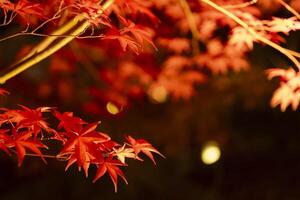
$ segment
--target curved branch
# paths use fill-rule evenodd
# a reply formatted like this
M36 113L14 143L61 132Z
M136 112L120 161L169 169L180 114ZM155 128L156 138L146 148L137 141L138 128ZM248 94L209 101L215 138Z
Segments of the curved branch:
M224 14L233 20L238 24L244 28L259 41L263 43L272 47L280 52L290 59L295 65L297 68L296 72L297 71L300 71L300 64L299 62L294 55L292 55L290 51L273 42L266 38L260 35L252 28L245 22L235 15L229 11L222 7L209 0L199 0L199 2L202 2L212 7L220 12Z
M70 36L64 38L59 41L48 49L47 48L51 43L57 39L57 36L50 36L41 43L23 59L17 63L15 68L11 71L0 77L0 84L4 84L8 80L36 64L53 54L60 49L66 45L83 32L90 26L90 21L85 21L74 30L70 32ZM76 17L71 21L64 26L52 33L56 35L64 34L68 30L70 30L85 18L83 14ZM100 15L114 3L114 0L108 0L103 4L102 9L97 12L98 16Z
M199 51L199 47L198 43L200 36L198 35L200 35L198 31L196 23L191 10L187 1L185 0L178 0L186 16L190 30L192 34L192 44L194 53L197 54Z

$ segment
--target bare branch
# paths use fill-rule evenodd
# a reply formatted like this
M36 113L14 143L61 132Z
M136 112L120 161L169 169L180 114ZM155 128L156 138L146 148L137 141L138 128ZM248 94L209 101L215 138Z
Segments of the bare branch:
M300 14L293 8L288 4L282 0L276 0L289 11L293 14L300 20Z
M247 7L257 3L258 0L251 0L251 1L239 4L233 5L228 5L222 6L223 8L228 9L238 9Z
M199 34L195 20L193 16L193 14L191 10L187 1L185 0L178 0L186 16L190 30L192 34L193 38L192 37L192 42L193 50L194 54L197 54L199 51L199 44L198 46L199 38Z

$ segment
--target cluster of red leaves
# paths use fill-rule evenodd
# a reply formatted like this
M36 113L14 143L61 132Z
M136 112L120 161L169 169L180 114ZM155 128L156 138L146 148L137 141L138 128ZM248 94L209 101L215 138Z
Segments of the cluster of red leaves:
M101 79L108 85L107 90L112 91L118 91L117 95L113 95L108 101L116 101L113 99L122 99L121 107L127 106L130 102L130 98L140 97L143 92L153 98L156 91L163 89L166 95L176 99L188 99L195 93L194 86L203 83L210 74L224 74L232 70L237 72L249 69L249 64L247 60L247 53L253 49L254 42L258 42L254 36L238 24L221 13L206 5L195 2L188 2L192 12L192 16L199 34L197 39L198 47L193 46L193 40L191 37L191 28L186 14L178 1L172 0L165 1L152 1L151 11L155 11L158 15L161 21L156 26L153 39L159 50L163 52L158 54L152 49L148 49L136 58L131 55L112 52L117 48L111 44L96 44L95 47L101 46L104 50L106 56L115 57L119 62L103 66L99 65L99 68L109 68L110 79L105 78L107 70L99 69ZM229 10L249 25L249 27L257 32L257 34L279 44L285 40L280 34L288 35L291 31L299 30L299 21L296 17L284 18L261 19L261 10L255 5L238 8ZM226 1L218 0L214 2L223 7L244 4L243 0L231 1ZM130 88L135 89L139 93L126 93L124 88ZM94 98L98 100L98 97L107 92L100 89ZM126 49L127 43L123 44L119 41L123 49ZM133 45L130 49L136 52L137 46ZM122 78L125 70L132 73L125 73L126 79ZM128 81L129 77L136 81ZM148 81L139 81L144 78ZM135 70L129 70L134 66ZM149 22L144 25L149 26ZM139 20L143 23L146 21Z
M26 0L22 0L16 1L14 4L12 1L8 0L1 0L0 5L0 6L3 10L5 13L10 12L12 12L21 17L27 19L31 16L42 17L42 7L40 3L30 1Z
M76 66L80 63L92 69L93 77L97 79L97 86L81 88L91 92L86 104L95 106L100 110L102 105L96 102L113 102L122 107L129 106L132 99L137 99L144 96L148 96L152 99L161 99L157 102L164 102L169 97L176 100L181 99L187 100L195 94L195 86L204 82L211 75L225 74L231 71L247 70L249 66L247 55L253 48L255 42L261 42L247 30L222 13L200 1L186 1L190 10L189 14L179 0L115 0L111 7L102 12L103 1L95 0L61 0L49 1L19 0L14 3L8 1L1 1L0 6L5 13L12 12L21 17L27 19L27 23L49 20L55 23L48 23L46 31L53 30L70 18L82 15L90 22L91 27L81 36L94 37L90 39L76 41L77 51L72 47L67 47L53 55L50 69L59 73L76 73ZM213 2L229 11L244 22L257 34L280 45L289 33L300 29L300 20L296 17L285 18L273 17L262 18L263 14L260 6L266 5L265 1L254 4L244 0L214 0ZM48 83L49 91L61 91L53 87L62 87L65 94L73 95L79 90L71 85L77 80L70 80L68 84L57 85L59 81L55 77L54 84ZM88 49L89 55L81 56L85 53L75 53L80 49ZM297 7L297 1L292 1L291 5ZM40 8L47 11L41 15ZM58 13L57 18L50 19Z
M150 143L142 139L135 139L130 136L126 136L127 143L121 144L114 141L106 134L96 130L100 122L92 123L88 123L78 117L74 116L72 112L67 112L61 113L54 108L48 107L40 107L35 109L31 109L22 105L19 109L11 109L1 108L2 112L0 115L0 149L9 155L16 154L18 159L18 165L21 166L25 156L38 156L46 163L45 158L53 158L66 161L66 170L72 165L76 163L79 170L83 169L87 177L88 171L92 164L98 168L94 179L94 183L105 174L108 173L114 185L116 192L117 188L118 175L127 183L121 167L127 166L125 159L129 158L142 161L141 153L143 153L151 159L155 163L152 153L155 153L163 157ZM48 148L44 141L55 141L61 142L61 148L57 155L46 155L44 151ZM44 116L47 114L57 119L58 123L55 128L51 128L48 122L49 119ZM7 92L1 88L0 93L5 95Z

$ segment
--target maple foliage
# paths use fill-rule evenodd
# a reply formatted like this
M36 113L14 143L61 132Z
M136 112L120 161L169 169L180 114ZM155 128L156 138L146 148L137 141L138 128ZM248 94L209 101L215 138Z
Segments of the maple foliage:
M248 53L253 50L255 42L271 46L287 56L299 68L298 54L292 53L280 46L285 42L284 37L300 28L299 16L297 12L298 4L293 1L288 4L277 0L273 0L276 9L285 8L293 14L293 16L284 18L280 16L264 17L264 8L271 3L266 1L220 0L211 1L205 0L193 1L179 0L151 0L147 1L127 0L112 0L108 1L86 0L37 1L21 0L14 2L6 0L0 4L5 16L2 26L6 26L16 19L22 26L27 25L25 33L47 37L52 34L59 34L65 38L72 34L72 27L78 27L68 19L86 20L89 25L75 35L76 40L70 45L58 51L52 56L49 68L52 76L58 77L65 73L76 73L78 64L86 67L92 78L97 83L94 87L82 86L82 90L90 91L90 97L83 106L87 111L96 110L93 114L101 114L102 102L112 102L118 106L124 108L129 107L132 100L136 100L147 96L152 100L161 103L171 99L178 100L183 99L188 101L195 93L195 86L202 84L212 75L226 74L231 71L237 72L250 69L251 65L247 59ZM50 96L51 91L59 91L61 97L65 98L76 92L71 82L67 85L56 79L47 83L50 92L41 94ZM26 58L30 59L38 50L33 48ZM49 40L37 48L40 48L53 42ZM83 51L89 50L89 56Z
M107 105L113 106L117 114L129 107L134 101L147 99L155 103L163 103L169 100L178 101L182 100L187 101L197 93L198 86L206 82L211 76L219 76L251 69L251 64L248 59L248 55L258 44L271 47L285 55L290 62L289 69L268 69L266 72L269 79L279 77L279 88L275 90L271 102L272 107L279 106L283 112L291 105L293 111L299 107L300 99L299 53L285 48L286 38L292 33L300 29L299 1L295 0L290 1L266 0L257 1L235 0L67 0L19 0L15 1L0 0L1 17L0 28L4 30L0 40L4 42L16 37L38 36L42 38L39 44L32 43L22 47L16 55L16 61L0 75L0 83L5 83L24 71L49 57L49 75L31 90L44 98L56 97L64 102L80 99L84 110L88 113L99 115L107 115ZM155 164L153 153L165 157L147 141L127 136L125 143L121 144L111 140L110 136L97 130L99 122L89 123L69 112L59 112L57 108L43 107L33 109L20 105L18 109L2 108L0 118L0 149L9 155L17 155L19 167L26 156L39 156L45 163L47 157L66 161L66 170L75 165L88 176L91 166L98 167L93 181L100 179L104 174L109 174L116 190L119 176L127 183L121 167L127 166L126 159L143 160L141 154L145 154ZM57 155L45 155L47 148L44 140L58 141L62 144ZM275 13L276 9L284 9L290 12L287 18ZM57 119L57 126L52 126L47 116ZM274 7L269 15L265 8L273 3ZM8 95L7 91L0 89L0 96ZM86 75L90 78L83 84L81 78ZM85 75L81 74L81 69L85 70ZM86 93L87 98L80 98Z
M48 107L40 107L35 109L31 109L24 106L20 105L20 109L2 109L0 116L0 149L10 156L14 154L18 157L18 165L21 166L26 156L39 156L46 164L46 158L52 158L67 162L66 167L66 171L71 165L76 164L80 172L82 167L87 177L88 171L91 165L95 165L99 168L94 178L94 182L103 176L107 171L111 179L117 192L117 175L121 176L127 184L125 177L120 167L127 166L125 159L129 158L142 161L138 154L142 151L155 163L153 156L150 151L164 157L161 153L154 148L151 144L140 139L136 140L130 136L126 137L130 144L125 143L122 145L114 141L106 134L96 130L100 122L92 123L88 123L78 117L74 116L72 112L61 113L54 108ZM46 154L47 146L44 141L59 141L62 146L57 155L50 155ZM44 117L45 113L57 119L57 126L52 129L46 121L50 119Z
M300 91L299 93L300 80L299 73L295 72L292 68L287 69L287 70L282 69L278 69L274 68L276 69L270 69L266 71L268 75L269 80L276 77L280 77L280 87L275 91L271 101L271 106L273 107L277 107L275 106L280 105L281 111L285 111L289 105L291 105L293 110L295 110L298 108L300 100Z

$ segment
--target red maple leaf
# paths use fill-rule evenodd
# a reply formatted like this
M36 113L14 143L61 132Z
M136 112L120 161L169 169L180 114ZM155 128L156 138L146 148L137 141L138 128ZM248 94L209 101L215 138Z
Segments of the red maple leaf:
M98 169L94 178L93 182L95 182L100 178L101 178L107 171L114 185L115 191L116 192L117 192L117 188L118 176L119 176L123 179L126 184L128 184L128 183L123 172L122 171L118 166L124 166L124 164L120 161L112 158L114 157L110 156L109 157L103 160L97 161L97 160L93 162L98 165Z
M14 128L12 130L12 135L9 140L8 138L5 143L5 146L9 148L15 148L17 156L18 156L18 166L21 166L22 163L26 154L26 149L30 150L31 151L40 157L46 164L46 160L43 157L43 155L40 150L39 148L47 148L47 146L40 142L41 141L31 139L33 134L33 132L31 131L24 131L20 132Z
M0 115L1 120L0 121L0 125L7 123L12 124L14 123L19 124L22 119L23 121L23 119L22 115L17 111L19 110L12 110L4 108L1 108L2 111L6 111Z
M66 167L66 170L73 164L76 162L80 171L82 166L84 170L87 177L88 175L88 171L90 164L90 160L97 158L102 157L102 155L97 149L97 144L111 140L109 136L103 133L95 131L99 123L92 123L94 124L89 124L82 128L64 133L68 139L64 146L59 155L71 155Z
M0 149L7 153L9 155L11 155L6 145L5 145L10 139L9 135L7 135L8 130L5 130L1 129L0 132Z
M29 2L31 1L24 0L20 0L13 6L15 7L11 9L23 18L28 19L30 15L34 15L39 17L43 17L42 12L43 14L41 4L35 3Z
M146 27L139 25L137 25L131 21L124 18L120 18L122 19L122 23L126 26L124 28L120 30L121 35L127 34L127 35L131 34L140 45L143 46L143 44L144 40L150 44L156 49L156 48L153 42L152 41L152 34L149 28L147 29Z
M0 2L0 8L4 10L5 14L8 10L11 10L14 6L15 5L8 0L3 0L1 1Z
M153 156L151 152L155 153L165 158L160 152L153 147L150 143L143 139L137 139L137 140L130 136L127 136L126 138L128 142L129 142L135 153L138 158L139 158L138 156L140 152L144 153L147 156L152 160L155 165L156 163Z
M58 129L64 128L67 131L71 131L80 129L83 126L81 125L88 124L80 118L73 115L73 112L64 112L63 114L57 111L54 111L53 113L56 118L60 121L58 125Z
M31 109L27 107L20 105L23 110L18 110L17 113L21 116L21 120L18 122L17 122L20 127L28 127L32 130L33 130L34 137L36 138L42 129L47 130L45 131L50 131L51 129L48 125L48 124L45 120L42 115L42 113L47 112L48 112L52 109L49 107L40 107L36 109Z
M118 29L116 33L116 31L113 31L107 34L103 39L107 39L118 40L119 43L123 50L124 51L128 50L126 49L128 48L134 52L134 53L139 54L139 53L141 49L142 48L140 44L139 44L130 36L126 34L122 34L118 32Z

